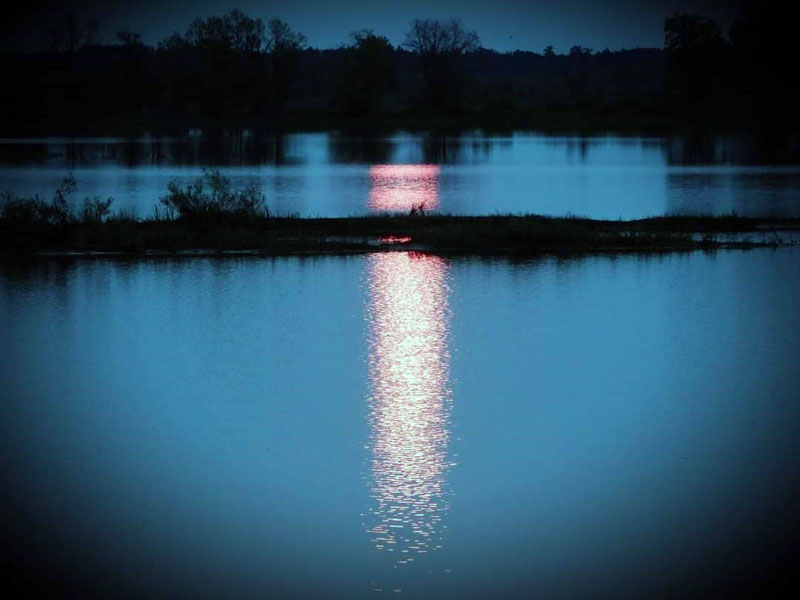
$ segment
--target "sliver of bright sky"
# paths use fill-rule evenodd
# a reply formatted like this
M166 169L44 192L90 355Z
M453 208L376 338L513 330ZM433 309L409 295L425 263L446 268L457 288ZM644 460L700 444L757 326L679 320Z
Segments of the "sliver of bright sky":
M45 0L29 0L25 7L10 15L0 31L4 46L37 50L46 24L63 18L64 11L72 9L81 20L92 17L99 21L101 43L116 43L116 30L125 29L141 32L145 43L154 45L175 31L183 33L192 19L223 13L233 8L239 8L251 17L267 20L276 16L286 21L296 30L306 35L311 47L334 48L347 41L349 32L368 27L397 45L401 44L409 22L416 18L461 18L466 27L477 30L483 46L501 51L521 49L540 52L546 45L553 45L557 53L566 53L572 45L581 45L595 50L663 46L663 19L676 12L699 14L713 18L727 31L737 12L738 0L527 0L495 0L491 2L474 0L408 0L401 2L374 0L176 0L141 0L134 2L122 0L74 0L68 3Z

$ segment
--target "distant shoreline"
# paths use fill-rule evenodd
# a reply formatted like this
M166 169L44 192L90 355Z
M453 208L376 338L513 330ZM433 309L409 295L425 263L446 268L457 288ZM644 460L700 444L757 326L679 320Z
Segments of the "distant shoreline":
M516 215L467 217L430 214L425 216L391 215L342 218L306 218L268 217L210 222L175 220L136 219L129 216L114 216L100 222L78 222L65 225L25 225L6 218L0 219L0 257L4 260L35 257L76 257L233 256L254 255L260 256L346 254L397 250L465 256L530 256L548 254L647 253L738 248L779 247L797 244L800 234L800 218L755 218L732 216L666 216L626 221L615 221L532 215Z

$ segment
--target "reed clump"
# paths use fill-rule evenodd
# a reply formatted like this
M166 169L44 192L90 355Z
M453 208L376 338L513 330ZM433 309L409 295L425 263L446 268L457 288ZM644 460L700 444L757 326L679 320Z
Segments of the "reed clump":
M252 185L242 190L232 190L229 179L221 175L219 171L206 171L203 176L187 186L181 187L175 179L171 180L168 185L168 194L160 198L160 206L156 207L155 215L156 219L179 220L187 222L208 224L224 222L247 221L269 218L270 214L264 196L256 186Z

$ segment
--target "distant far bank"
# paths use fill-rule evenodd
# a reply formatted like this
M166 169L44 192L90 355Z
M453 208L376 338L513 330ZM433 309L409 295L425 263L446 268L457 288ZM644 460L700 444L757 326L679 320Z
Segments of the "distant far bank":
M773 3L746 3L727 33L713 19L693 14L664 15L664 47L596 51L577 44L561 55L548 45L540 53L527 50L500 52L482 46L478 32L457 19L416 19L409 23L402 45L394 46L385 36L370 29L354 30L340 47L328 49L309 48L307 36L276 17L266 22L237 10L192 20L183 33L175 32L156 46L144 45L139 31L118 30L116 44L99 43L96 23L77 24L67 12L35 54L0 53L0 135L87 135L158 130L167 127L256 127L277 130L374 126L380 123L408 129L443 127L528 128L551 130L661 131L687 127L800 131L800 85L786 58L795 55L793 15Z

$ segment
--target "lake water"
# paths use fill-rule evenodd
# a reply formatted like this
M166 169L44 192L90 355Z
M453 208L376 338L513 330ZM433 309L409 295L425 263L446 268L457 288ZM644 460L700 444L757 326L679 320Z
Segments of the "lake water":
M201 176L204 168L218 168L237 188L254 185L262 190L273 213L307 216L346 216L386 211L409 211L413 202L443 213L474 215L502 213L533 213L631 219L668 213L773 216L800 216L800 142L794 138L759 138L741 135L715 136L555 136L526 131L494 136L477 131L447 136L398 132L384 136L330 132L273 136L250 131L191 133L178 137L42 139L0 139L0 191L49 197L62 178L72 172L78 181L76 202L87 196L114 197L116 209L133 210L141 216L149 216L172 178L184 186Z
M43 261L0 265L0 444L4 461L3 526L7 565L35 591L92 590L109 597L273 598L575 598L710 597L735 592L750 595L782 582L797 565L800 486L800 248L644 256L603 256L523 262L457 260L405 252L325 258Z

